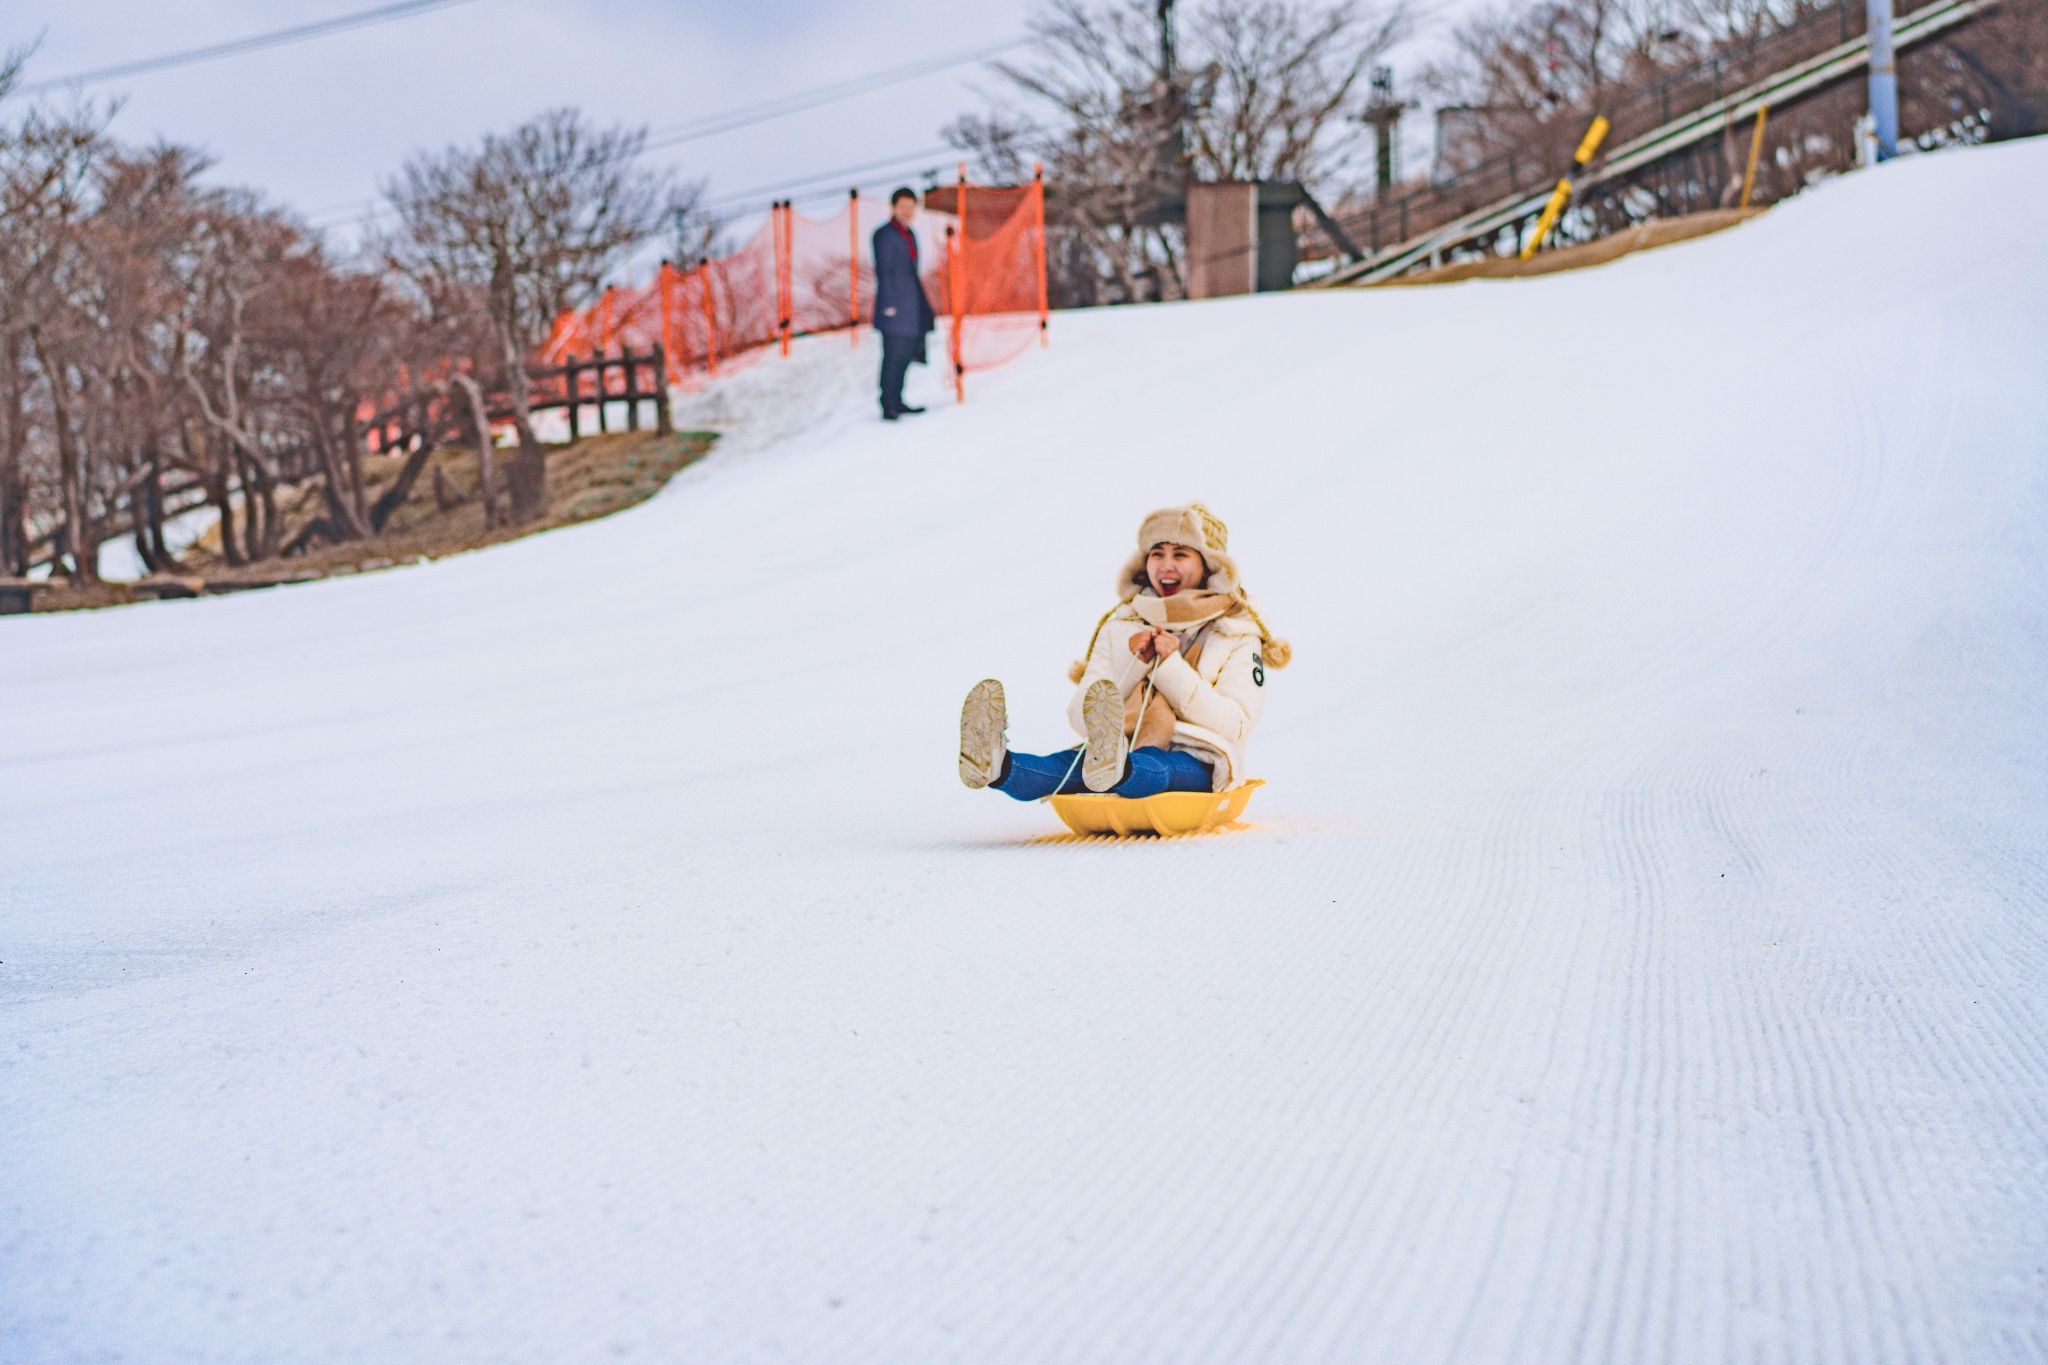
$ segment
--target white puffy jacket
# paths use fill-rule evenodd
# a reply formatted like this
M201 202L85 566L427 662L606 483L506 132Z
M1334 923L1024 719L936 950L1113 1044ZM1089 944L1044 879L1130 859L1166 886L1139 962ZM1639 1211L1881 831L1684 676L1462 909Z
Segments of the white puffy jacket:
M1110 678L1127 699L1149 679L1178 717L1171 746L1214 766L1213 789L1221 792L1245 779L1245 745L1263 710L1266 669L1260 653L1262 640L1258 626L1243 613L1217 618L1204 642L1198 665L1192 666L1178 653L1156 663L1139 659L1129 648L1131 636L1148 627L1128 601L1107 619L1096 638L1068 712L1071 727L1085 737L1081 698L1097 678Z

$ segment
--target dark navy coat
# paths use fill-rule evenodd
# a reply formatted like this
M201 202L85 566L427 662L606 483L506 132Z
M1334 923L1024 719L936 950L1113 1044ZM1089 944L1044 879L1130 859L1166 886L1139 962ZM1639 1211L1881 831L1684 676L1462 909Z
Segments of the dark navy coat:
M935 328L935 315L919 279L918 264L909 245L892 219L877 229L871 237L876 279L876 295L873 321L876 329L886 335L909 337L922 336Z

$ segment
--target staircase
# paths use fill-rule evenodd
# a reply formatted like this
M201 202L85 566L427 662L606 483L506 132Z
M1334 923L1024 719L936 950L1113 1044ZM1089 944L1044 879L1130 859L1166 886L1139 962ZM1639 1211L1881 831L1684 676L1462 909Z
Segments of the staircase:
M1762 105L1778 111L1862 72L1867 66L1868 35L1850 32L1862 22L1862 5L1831 5L1754 44L1717 55L1618 102L1610 116L1619 140L1574 183L1577 194L1636 176L1753 118ZM1374 284L1437 261L1446 253L1492 241L1502 230L1540 214L1569 155L1525 146L1505 152L1460 175L1342 220L1352 238L1373 243L1364 257L1315 282L1317 286ZM1894 50L1902 52L1961 26L1996 7L2001 0L1935 0L1894 22ZM1769 73L1725 94L1723 85L1761 66ZM1383 248L1377 244L1388 234L1398 238ZM1575 142L1581 130L1575 125L1566 131ZM1491 190L1486 202L1466 207Z

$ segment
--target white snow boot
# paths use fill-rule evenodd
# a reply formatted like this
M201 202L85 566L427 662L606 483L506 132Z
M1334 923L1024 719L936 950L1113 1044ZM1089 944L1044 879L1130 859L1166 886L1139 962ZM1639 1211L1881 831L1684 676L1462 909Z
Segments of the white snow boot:
M1124 776L1127 752L1124 729L1125 709L1122 697L1114 682L1106 678L1099 678L1089 686L1083 697L1082 712L1087 738L1082 774L1084 786L1091 792L1104 792L1116 786Z
M984 788L1000 778L1007 751L1006 736L1006 705L1003 687L998 680L988 679L975 684L967 695L961 715L959 755L959 774L963 784L972 789Z

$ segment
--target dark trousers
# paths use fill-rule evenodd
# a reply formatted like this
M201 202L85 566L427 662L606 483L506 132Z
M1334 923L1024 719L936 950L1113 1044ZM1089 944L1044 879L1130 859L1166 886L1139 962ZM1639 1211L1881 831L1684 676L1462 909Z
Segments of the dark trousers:
M880 378L880 400L884 416L898 416L904 409L902 391L908 367L914 362L922 362L926 340L921 336L900 336L883 333L882 337L883 347Z
M1126 775L1108 794L1129 798L1141 798L1167 791L1211 791L1212 768L1184 751L1147 747L1130 751ZM1036 800L1053 793L1068 794L1084 791L1079 760L1080 749L1044 756L1010 753L1008 771L992 787L1020 801Z

